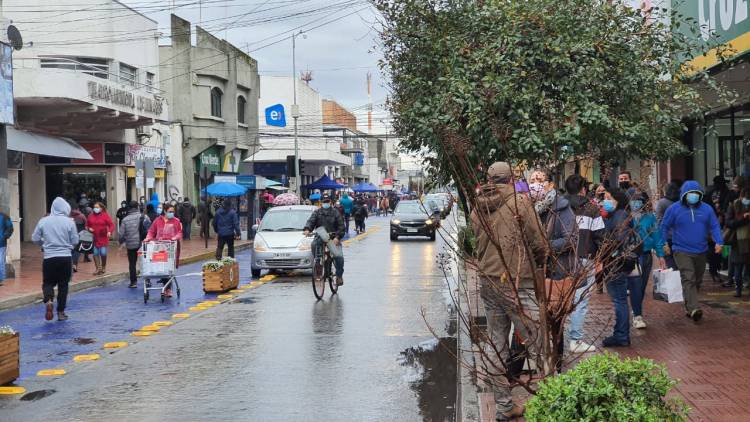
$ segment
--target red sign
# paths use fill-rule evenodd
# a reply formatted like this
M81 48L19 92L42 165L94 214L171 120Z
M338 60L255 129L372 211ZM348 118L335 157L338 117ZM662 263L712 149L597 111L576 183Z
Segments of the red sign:
M385 178L387 179L384 179L382 184L385 185L393 185L393 180L389 178Z
M71 160L72 163L77 164L102 164L105 162L104 145L103 143L79 143L79 145L85 149L92 157L92 160L76 159Z

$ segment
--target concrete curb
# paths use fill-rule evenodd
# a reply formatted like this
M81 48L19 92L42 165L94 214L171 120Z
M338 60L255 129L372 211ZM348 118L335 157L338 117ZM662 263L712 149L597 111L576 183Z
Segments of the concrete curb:
M128 271L109 274L105 276L70 284L69 289L69 295L76 292L120 281L128 276ZM42 301L43 295L40 288L40 291L22 296L0 301L0 311L14 308ZM181 266L205 260L215 256L215 251L209 251L196 255L191 256L180 260ZM247 243L235 246L235 252L251 249L252 243Z

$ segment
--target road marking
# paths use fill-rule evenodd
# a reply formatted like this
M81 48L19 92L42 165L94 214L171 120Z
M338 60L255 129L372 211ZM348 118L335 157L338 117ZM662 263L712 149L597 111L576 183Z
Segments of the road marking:
M201 302L195 305L198 307L209 308L215 306L215 304L213 303L205 302Z
M173 314L172 317L174 319L182 319L187 318L191 315L188 313L175 313L177 314Z
M0 395L9 395L22 394L26 392L26 389L22 387L13 387L7 386L5 387L0 387Z
M76 362L91 361L97 360L101 357L100 356L99 354L85 354L81 355L77 355L72 359Z
M141 337L146 337L150 336L154 334L153 332L143 331L135 331L131 333L132 336Z
M49 369L45 370L41 370L37 372L37 376L58 376L66 374L66 371L63 369Z
M204 304L217 305L222 303L221 301L209 300L202 302Z
M245 291L238 289L234 289L229 291L231 293L242 293Z
M170 321L157 321L151 324L152 325L158 327L166 326L170 326L174 324L174 322Z
M160 329L160 327L153 325L148 325L141 327L142 328L138 331L154 332L158 332Z
M233 295L229 294L222 294L217 296L218 299L230 299L234 297Z
M189 307L188 309L193 312L201 311L206 309L208 308L196 306L192 306L194 307Z
M105 343L103 347L106 349L113 349L125 347L129 344L128 343L123 341L119 341L121 342L111 342Z

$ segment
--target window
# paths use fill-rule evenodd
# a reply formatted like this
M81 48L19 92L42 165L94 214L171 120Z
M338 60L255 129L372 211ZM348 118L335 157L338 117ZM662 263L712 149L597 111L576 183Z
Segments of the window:
M119 79L120 83L132 86L135 86L138 81L137 74L137 69L134 67L121 63L120 62L119 73Z
M218 88L215 87L211 89L211 116L222 118L222 99L223 95L222 91Z
M80 72L104 79L108 79L109 69L108 59L106 59L83 57L45 57L40 59L40 68L46 68L63 69L76 71Z
M246 115L246 100L243 96L239 96L237 99L237 117L238 123L243 124L247 123L246 122L245 113Z
M146 79L145 84L146 82L146 88L148 92L154 92L154 80L155 76L154 74L150 72L146 72Z

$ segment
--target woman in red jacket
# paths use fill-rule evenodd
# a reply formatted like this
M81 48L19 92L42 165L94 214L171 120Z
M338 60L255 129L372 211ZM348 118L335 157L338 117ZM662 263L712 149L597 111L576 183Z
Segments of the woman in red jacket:
M164 213L155 219L149 229L145 242L156 240L165 241L176 241L177 243L175 258L175 268L179 266L180 248L180 241L182 237L182 225L179 219L175 215L175 207L170 204L163 204ZM171 297L171 287L165 290L165 296ZM164 284L169 280L164 278L160 281Z
M86 229L90 231L93 235L93 250L94 260L96 267L96 271L92 274L99 275L106 273L107 257L107 249L109 245L109 241L114 230L114 224L111 218L106 211L105 206L100 202L94 203L93 212L88 217L86 223Z

